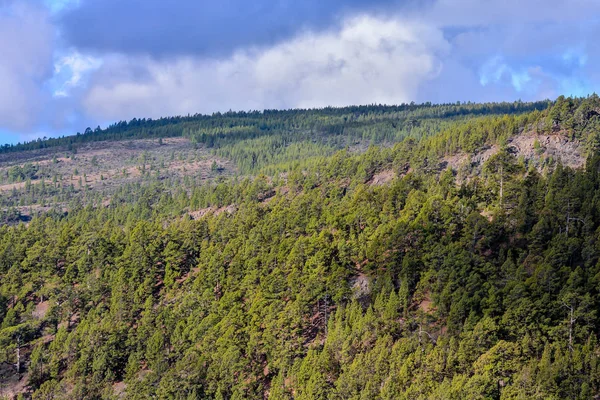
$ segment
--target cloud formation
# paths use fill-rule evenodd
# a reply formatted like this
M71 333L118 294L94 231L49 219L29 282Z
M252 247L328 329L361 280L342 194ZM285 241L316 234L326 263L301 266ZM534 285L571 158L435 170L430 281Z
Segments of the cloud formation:
M340 29L317 33L307 33L269 48L239 51L225 60L186 57L173 61L157 61L147 57L114 57L106 61L91 86L84 103L89 113L96 118L115 119L142 115L156 117L163 115L221 111L231 109L248 109L338 106L363 103L395 103L408 102L415 98L421 82L436 77L440 70L442 58L450 48L440 31L415 22L368 17L358 17L346 21Z
M80 87L83 83L84 77L88 76L90 72L97 70L102 64L102 60L91 56L84 56L77 52L73 52L58 59L54 64L54 76L52 80L53 92L53 97L66 97L70 95L72 90Z
M415 0L305 0L301 1L285 0L238 0L204 1L187 0L174 2L159 0L82 0L80 7L69 8L61 17L63 32L70 43L84 51L112 52L151 56L160 58L186 55L205 56L228 56L231 52L250 46L269 46L296 36L299 31L328 29L344 15L377 11L383 8L396 7Z
M42 8L30 3L15 3L3 1L0 6L0 127L19 131L28 130L34 127L39 120L48 98L44 88L45 81L52 76L52 62L54 46L54 30L46 11Z
M600 87L600 43L595 39L600 33L599 0L372 0L293 1L289 0L228 0L217 2L182 0L177 2L125 0L0 0L0 54L7 55L0 60L0 127L23 135L66 134L123 119L218 111L375 103L528 100L554 98L561 94L586 95Z

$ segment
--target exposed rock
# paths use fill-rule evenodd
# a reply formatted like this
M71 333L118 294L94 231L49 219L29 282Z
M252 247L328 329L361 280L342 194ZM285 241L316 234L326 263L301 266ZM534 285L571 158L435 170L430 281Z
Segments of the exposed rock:
M579 140L568 138L565 134L549 135L526 134L513 137L509 143L509 147L515 150L517 156L522 156L527 160L539 161L542 156L554 158L561 161L563 165L573 168L577 168L582 167L585 163L585 148ZM536 140L539 145L536 149Z
M354 298L359 299L370 294L370 278L366 275L361 273L355 278L351 282L354 295Z
M112 386L114 395L118 398L123 398L126 396L126 392L127 384L121 381L117 382L115 382Z
M390 182L391 181L396 177L396 173L392 170L385 170L379 172L374 175L373 176L368 182L369 185L383 185Z
M45 301L37 304L35 308L32 313L32 316L37 319L43 319L46 315L48 311L50 305L49 301Z
M583 144L579 140L570 138L563 133L559 132L558 134L544 134L528 133L515 136L509 139L507 146L509 152L516 157L521 157L531 165L535 166L538 170L542 171L546 159L550 158L572 168L579 168L585 165L585 149ZM462 169L467 168L472 175L479 173L484 163L502 148L498 145L493 145L485 148L473 155L464 153L460 153L444 157L440 165L440 171L448 167L458 171Z
M203 217L208 214L213 214L216 216L224 212L231 214L237 210L236 205L230 205L218 208L214 207L210 207L188 212L189 215L195 220L199 219Z

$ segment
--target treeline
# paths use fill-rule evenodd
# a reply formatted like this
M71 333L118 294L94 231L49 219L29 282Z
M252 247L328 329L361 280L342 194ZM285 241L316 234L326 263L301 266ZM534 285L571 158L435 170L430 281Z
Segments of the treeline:
M513 136L525 133L560 133L565 136L579 139L585 146L587 154L594 154L600 147L600 99L595 95L580 99L560 97L549 108L541 110L535 109L546 103L513 103L494 107L482 105L408 106L408 111L399 108L393 112L428 113L431 118L417 119L405 117L402 121L390 119L392 107L364 107L348 108L357 112L352 123L348 121L345 126L323 124L317 129L307 114L319 115L322 120L348 118L343 114L335 114L343 109L268 111L261 113L229 113L220 118L206 117L206 123L213 127L194 131L185 130L184 135L191 137L195 146L208 148L215 156L233 161L240 175L272 175L285 174L293 168L311 168L322 163L341 149L360 154L375 144L391 150L391 158L403 160L404 168L429 172L439 172L444 157L457 154L474 154L492 146L504 146ZM26 184L0 199L0 206L10 207L31 205L39 202L66 203L85 194L85 182L60 183L48 169L27 164L6 169L7 182L26 182ZM186 182L182 179L173 179L157 169L145 171L139 179L145 182L159 181L165 179L176 187L182 186L189 191L201 182L193 176ZM436 118L440 112L456 115L460 109L470 110L477 113L502 110L507 111L533 108L532 112L474 117ZM543 161L551 167L558 160L548 159ZM38 176L42 176L31 184L28 180ZM364 114L358 114L360 110L371 110ZM328 125L330 131L322 133ZM267 125L257 126L259 122Z
M342 130L345 126L363 122L371 123L375 121L436 118L448 118L474 115L507 114L521 113L536 110L543 110L549 106L549 101L528 103L519 102L509 103L461 103L436 105L428 103L418 105L413 103L396 106L373 105L338 108L329 107L321 109L268 110L260 111L216 113L212 115L179 116L155 119L135 118L130 121L120 121L105 128L88 128L82 133L71 136L39 139L14 145L6 144L0 147L0 152L13 152L58 147L74 148L79 144L100 141L181 136L187 134L205 133L212 136L236 132L240 128L249 129L253 132L312 129L321 132L330 133Z

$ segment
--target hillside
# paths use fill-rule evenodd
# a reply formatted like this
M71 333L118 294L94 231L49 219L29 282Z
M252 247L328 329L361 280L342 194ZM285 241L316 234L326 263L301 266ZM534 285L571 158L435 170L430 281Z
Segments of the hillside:
M244 399L592 399L600 393L599 331L600 291L600 97L560 98L552 102L527 103L376 106L200 115L125 122L73 136L2 147L0 151L0 196L4 222L0 229L0 395L40 399Z
M28 220L32 216L51 210L64 214L72 207L71 202L79 201L107 206L116 193L132 185L143 185L153 182L162 182L175 191L183 186L199 186L216 179L223 179L236 173L237 169L232 162L212 154L204 147L192 144L188 138L176 138L142 139L119 141L101 141L82 144L75 151L61 148L48 148L14 153L0 154L0 192L2 196L0 203L9 216L15 219L15 215L20 214L20 219Z
M406 139L419 140L435 135L442 130L485 116L518 115L548 108L548 102L528 103L513 103L377 106L278 111L247 112L165 118L157 120L136 119L111 125L104 130L87 128L83 134L0 147L0 192L4 192L0 204L6 214L5 222L27 220L41 211L65 212L73 200L107 205L116 190L127 184L168 180L168 188L193 188L229 175L252 176L263 173L272 176L297 167L297 163L329 156L342 149L357 153L364 152L369 145L390 146Z

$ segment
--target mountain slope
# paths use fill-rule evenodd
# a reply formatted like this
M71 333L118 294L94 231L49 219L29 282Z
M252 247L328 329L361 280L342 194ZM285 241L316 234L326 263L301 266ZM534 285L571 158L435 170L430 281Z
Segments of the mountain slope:
M451 115L429 124L426 117L409 123L421 127L397 142L384 138L377 147L362 142L381 117L367 113L360 135L350 127L326 132L305 126L249 137L241 131L192 134L197 139L160 138L78 143L74 161L92 169L93 153L99 167L122 169L121 161L104 161L103 145L122 160L116 148L143 148L151 166L176 147L174 160L155 174L120 181L110 175L111 190L94 185L53 200L58 195L25 197L42 183L32 183L16 197L30 204L61 204L64 208L41 213L26 224L0 226L0 358L4 393L23 391L34 398L116 398L423 399L591 398L600 391L598 328L600 260L600 159L597 155L598 97L583 99L559 99L541 110L495 115ZM25 152L39 158L5 158L7 169L44 160L65 150L47 145L46 149ZM210 170L190 171L199 156ZM63 159L48 168L67 168ZM482 110L483 106L467 104L465 110ZM189 154L177 165L178 153Z

